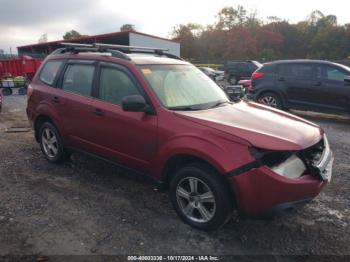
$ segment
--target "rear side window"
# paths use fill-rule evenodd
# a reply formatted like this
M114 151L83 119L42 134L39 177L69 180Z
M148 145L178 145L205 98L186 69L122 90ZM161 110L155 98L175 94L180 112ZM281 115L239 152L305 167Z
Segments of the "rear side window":
M308 64L281 64L279 67L279 71L280 75L287 76L299 79L308 79L312 78L313 74L313 66Z
M63 63L63 61L52 61L54 60L46 62L41 72L40 73L40 80L49 85L53 85L54 82L60 68Z
M78 94L85 96L91 96L93 80L95 66L91 65L74 64L72 65L68 65L68 66L65 72L62 85L62 89Z
M99 94L99 98L105 101L115 104L120 105L122 100L126 96L140 94L135 84L126 73L120 70L113 68L105 67L101 69L100 79Z

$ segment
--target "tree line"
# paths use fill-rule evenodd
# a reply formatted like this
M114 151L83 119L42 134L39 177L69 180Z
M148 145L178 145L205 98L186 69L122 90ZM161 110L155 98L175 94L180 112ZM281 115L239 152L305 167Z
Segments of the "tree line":
M349 58L350 54L350 24L339 25L337 21L337 17L333 15L325 15L319 11L313 11L306 20L293 24L287 21L277 17L268 17L267 20L263 20L258 17L256 12L249 12L242 6L235 7L225 7L218 12L215 23L205 26L193 23L176 25L171 32L172 39L181 42L181 56L195 63L222 63L228 60L255 59L263 62L280 59L293 59L302 58L336 60L345 60Z

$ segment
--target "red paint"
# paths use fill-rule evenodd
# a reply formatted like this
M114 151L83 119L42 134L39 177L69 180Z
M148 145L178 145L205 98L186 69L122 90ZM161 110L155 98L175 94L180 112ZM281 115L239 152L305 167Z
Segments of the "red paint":
M305 175L297 179L290 179L277 175L267 167L264 166L260 168L252 170L243 175L232 178L230 182L238 199L237 203L241 212L247 214L253 215L262 213L284 203L288 203L316 197L326 183L311 175Z
M46 59L62 58L71 59L75 58L116 63L127 67L143 88L156 111L156 115L123 111L120 106L109 104L97 99L85 97L68 93L58 88L49 87L42 83L37 74L31 83L27 111L29 119L34 124L40 115L49 117L57 127L66 146L71 146L91 152L108 159L149 174L157 179L161 179L167 163L172 157L180 155L191 155L206 161L224 176L233 170L255 160L248 150L251 146L274 150L292 151L304 149L318 142L323 134L323 130L318 126L296 116L258 104L242 102L206 110L189 112L171 111L162 106L135 64L186 64L186 62L172 59L149 57L134 57L132 62L111 57L85 54L83 55L68 55L50 56ZM240 209L247 213L258 213L282 203L315 197L324 185L318 178L308 175L294 180L282 177L263 166L233 178L229 178L230 185L236 197ZM92 110L97 107L103 110L104 116L97 116ZM60 97L60 104L51 102L54 96Z

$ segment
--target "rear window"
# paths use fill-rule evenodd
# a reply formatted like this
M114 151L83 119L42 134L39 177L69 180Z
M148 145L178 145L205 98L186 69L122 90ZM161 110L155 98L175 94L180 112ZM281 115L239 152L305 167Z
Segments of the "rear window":
M95 67L93 65L73 64L75 65L70 65L68 66L64 75L62 86L62 89L70 92L85 96L91 96L93 79Z
M60 68L63 63L63 61L53 60L55 61L48 61L44 66L40 74L40 80L45 83L52 86L55 80L57 75Z
M275 66L270 64L266 64L268 65L263 65L259 70L259 72L270 74L274 74L275 72Z

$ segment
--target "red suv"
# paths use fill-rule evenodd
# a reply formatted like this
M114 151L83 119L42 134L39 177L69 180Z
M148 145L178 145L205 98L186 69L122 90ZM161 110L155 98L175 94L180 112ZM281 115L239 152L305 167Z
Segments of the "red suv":
M331 177L333 157L325 133L320 127L301 118L263 105L243 101L235 103L229 101L223 90L197 68L177 57L167 54L163 50L137 49L119 46L94 44L90 46L69 46L57 50L45 60L28 88L28 102L27 113L44 156L52 163L58 163L66 159L73 150L88 153L149 175L170 190L170 198L177 213L187 223L197 228L207 230L218 228L227 221L235 208L243 214L255 216L305 203L318 195L322 188Z

